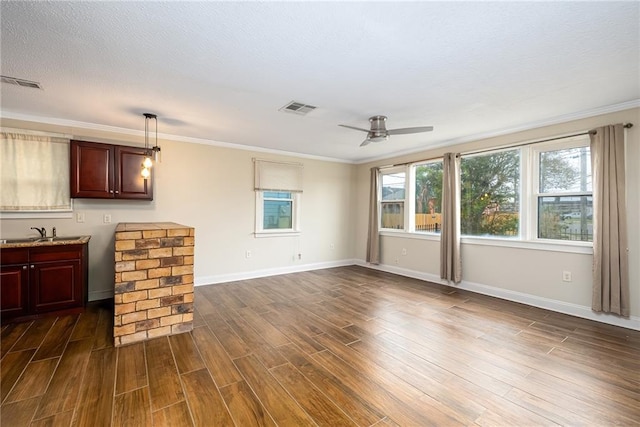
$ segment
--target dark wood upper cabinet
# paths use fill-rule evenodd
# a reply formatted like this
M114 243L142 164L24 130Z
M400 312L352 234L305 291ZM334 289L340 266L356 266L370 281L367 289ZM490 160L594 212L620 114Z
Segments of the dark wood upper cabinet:
M153 200L153 167L151 171L151 176L146 179L141 176L141 168L145 155L144 148L71 140L71 198L133 199L146 200Z

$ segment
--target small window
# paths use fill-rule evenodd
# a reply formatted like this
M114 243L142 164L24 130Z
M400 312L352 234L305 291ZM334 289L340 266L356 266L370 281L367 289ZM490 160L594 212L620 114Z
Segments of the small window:
M269 192L265 191L263 194L263 229L293 230L293 222L292 218L294 200L291 192Z
M442 188L443 168L443 162L436 162L414 165L415 183L415 221L414 226L416 232L440 233L442 224L441 217Z
M393 229L404 230L405 226L405 205L406 183L406 173L403 168L403 171L381 172L381 178L380 227L383 229Z
M302 188L302 165L298 164L254 159L255 165L255 177L254 188L256 196L256 217L255 230L256 236L277 236L298 234L300 230L300 222L299 217Z
M583 138L581 146L564 148L556 146L541 150L536 152L537 188L535 196L537 200L537 238L542 239L566 240L591 242L593 238L593 203L590 149L587 140Z
M2 190L0 198L0 209L3 213L3 217L8 217L12 214L27 217L33 217L43 215L54 215L63 212L71 212L72 208L70 194L69 175L69 140L65 138L53 137L36 134L24 134L16 132L0 132L0 155L1 163L0 186Z
M256 191L256 206L257 210L256 217L256 233L274 234L275 233L287 233L298 232L298 217L299 193L289 192L263 191Z

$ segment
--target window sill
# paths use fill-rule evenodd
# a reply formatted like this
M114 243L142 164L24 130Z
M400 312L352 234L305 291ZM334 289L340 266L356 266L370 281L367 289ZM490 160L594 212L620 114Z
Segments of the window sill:
M462 236L461 241L462 245L490 246L545 251L584 254L593 254L593 246L591 242L573 242L571 243L563 241L539 241L541 240L531 241L502 238L480 237ZM435 241L440 241L440 234L408 232L401 230L380 230L378 235L391 237Z
M302 233L299 231L284 231L280 230L278 231L265 231L255 232L254 235L257 238L282 237L293 237L298 236Z
M390 230L380 230L379 233L382 236L388 236L406 238L422 240L426 240L439 241L440 239L440 233L430 233L410 232L406 232L402 230L394 230L388 229Z
M4 211L0 213L0 219L46 219L69 218L73 218L73 211L16 211Z

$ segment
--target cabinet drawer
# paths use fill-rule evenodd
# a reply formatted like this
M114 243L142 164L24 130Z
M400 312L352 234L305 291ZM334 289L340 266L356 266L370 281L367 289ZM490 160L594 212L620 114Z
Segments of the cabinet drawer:
M82 245L64 245L62 246L57 246L35 247L31 249L30 256L30 263L37 262L55 261L81 259L82 253Z
M29 248L10 248L8 249L2 249L0 252L0 264L4 265L17 264L23 264L28 263L29 257Z

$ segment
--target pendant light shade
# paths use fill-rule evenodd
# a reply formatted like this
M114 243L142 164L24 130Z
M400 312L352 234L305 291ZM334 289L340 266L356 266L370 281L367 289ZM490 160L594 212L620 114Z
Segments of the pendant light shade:
M143 162L141 166L141 176L145 179L149 178L150 174L150 169L153 164L151 157L152 156L152 152L156 152L160 150L157 144L157 115L150 113L144 113L145 121L145 157ZM155 129L154 134L155 142L153 147L150 147L149 139L150 139L150 122L152 119L155 123Z

